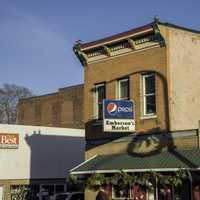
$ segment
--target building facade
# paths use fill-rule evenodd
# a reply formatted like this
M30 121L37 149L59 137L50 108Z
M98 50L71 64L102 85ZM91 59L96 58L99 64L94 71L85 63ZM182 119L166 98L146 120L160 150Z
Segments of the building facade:
M85 133L83 129L57 128L37 126L7 125L3 123L0 127L0 200L11 200L22 199L39 200L43 200L55 193L66 191L66 179L68 175L68 170L84 160L85 140ZM27 193L26 198L19 198ZM71 156L71 152L73 152L73 156Z
M156 17L154 22L116 35L88 43L77 43L74 47L74 51L84 68L85 81L84 86L84 116L86 135L86 143L87 149L85 155L88 162L72 170L72 174L84 174L88 176L93 173L110 174L123 170L128 173L149 171L153 170L162 172L175 171L179 169L179 167L191 169L192 156L185 156L196 150L192 153L199 157L199 140L198 133L200 114L198 110L200 103L198 99L200 94L200 88L197 83L200 78L200 63L198 59L200 55L200 32L171 24L161 22ZM136 128L135 132L130 133L121 131L117 132L103 132L103 113L102 109L103 99L133 100L135 107L135 124ZM155 187L151 190L146 189L141 192L142 197L140 198L133 192L129 192L129 196L116 196L114 189L110 193L111 199L145 199L151 200L155 199L200 199L199 182L190 183L182 193L174 188L168 188L170 192L170 196L164 196L160 194L161 189ZM166 162L162 167L157 155L164 159L171 158L171 150L176 151L175 159L169 166ZM86 189L86 199L95 199L96 193ZM152 167L147 163L149 158L157 164ZM197 169L200 163L196 163L194 168ZM135 166L136 163L141 163L140 167ZM142 164L147 167L141 168ZM140 159L142 155L145 159ZM131 158L136 160L131 162ZM126 164L125 159L130 165ZM121 164L124 160L125 164Z
M84 85L76 85L71 87L59 88L58 92L40 96L36 96L29 98L20 100L18 106L17 120L17 124L22 125L28 125L45 126L56 127L79 128L84 128L83 117L83 91Z

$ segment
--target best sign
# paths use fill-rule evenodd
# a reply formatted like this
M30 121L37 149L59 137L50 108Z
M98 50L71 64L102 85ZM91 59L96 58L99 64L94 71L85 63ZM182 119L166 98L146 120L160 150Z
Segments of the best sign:
M18 148L19 142L19 134L11 133L0 133L0 148Z

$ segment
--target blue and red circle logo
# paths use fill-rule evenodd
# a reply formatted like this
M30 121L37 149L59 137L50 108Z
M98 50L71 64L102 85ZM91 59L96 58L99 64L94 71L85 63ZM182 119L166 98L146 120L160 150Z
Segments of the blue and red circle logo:
M111 104L110 102L107 106L107 110L110 115L115 115L117 113L118 107L116 103L111 102Z

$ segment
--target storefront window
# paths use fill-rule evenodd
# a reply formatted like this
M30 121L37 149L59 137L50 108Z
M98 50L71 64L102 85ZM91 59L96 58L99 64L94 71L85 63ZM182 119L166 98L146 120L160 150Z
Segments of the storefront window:
M147 189L148 187L147 191L148 189L147 196L148 196L147 199L150 200L155 200L156 198L156 184L153 184L150 182L147 183L148 186Z
M116 186L114 186L112 192L112 198L115 199L130 199L131 197L131 189L128 187L123 187L123 188L118 185Z
M170 185L164 185L166 186L158 187L158 199L161 200L173 200L172 196L173 198L173 193L172 186Z
M146 187L144 186L145 187L137 185L136 185L134 186L133 187L131 193L131 197L135 200L146 200L146 195L147 197L146 191Z
M174 200L189 200L191 197L190 183L189 181L185 181L181 186L174 187Z
M200 200L200 182L199 181L195 181L192 185L192 196L194 200Z

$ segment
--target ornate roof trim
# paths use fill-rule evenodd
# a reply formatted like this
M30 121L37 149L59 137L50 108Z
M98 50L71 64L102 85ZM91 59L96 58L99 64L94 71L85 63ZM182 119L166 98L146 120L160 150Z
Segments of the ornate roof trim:
M136 28L132 29L128 31L113 35L102 39L87 43L81 44L80 45L81 50L88 50L94 48L96 48L100 46L109 44L114 42L118 42L118 41L126 39L133 36L142 34L147 33L153 32L153 23L152 23Z

